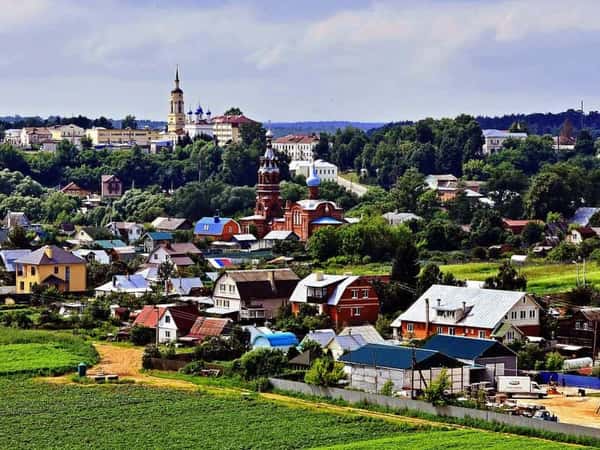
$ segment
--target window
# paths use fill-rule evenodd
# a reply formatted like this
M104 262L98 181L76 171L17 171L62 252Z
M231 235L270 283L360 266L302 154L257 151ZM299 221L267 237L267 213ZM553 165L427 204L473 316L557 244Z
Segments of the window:
M514 333L513 331L509 331L506 333L506 337L508 341L510 341L514 340Z
M362 292L362 297L364 298L368 298L369 296L369 289L363 289Z
M171 319L169 315L166 315L165 318L165 323L169 323L171 322L170 318Z
M439 334L443 334L443 327L438 326L436 329L436 333Z
M407 332L411 332L411 334L414 330L414 324L412 323L407 323L407 328L406 326Z
M529 311L529 318L535 318L536 314L536 310L534 309L533 309Z
M153 256L153 257L156 261L158 258L158 254L155 253Z
M235 286L233 285L229 285L229 293L234 293L235 289Z
M20 290L24 290L25 289L25 285L24 281L20 281L19 285L20 289Z
M361 314L361 309L363 308L357 307L353 308L352 309L352 315L355 316L360 316Z
M59 268L58 266L54 266L54 274L58 274L59 272Z
M165 337L170 338L170 331L166 330L168 331L165 331Z
M35 276L36 274L36 268L33 266L32 265L30 271L32 276Z
M223 284L221 284L220 287L220 291L222 292L226 292L226 286Z
M575 324L575 329L577 330L581 329L581 323L580 321L576 321Z
M455 335L455 329L452 327L448 327L448 334L451 335Z
M353 299L357 299L358 297L358 293L359 293L358 289L352 289L352 297Z
M70 281L70 269L72 269L68 266L66 267L65 268L65 279L67 282Z
M479 332L479 338L483 339L486 338L486 334L485 331L481 330Z
M526 317L526 311L522 310L521 312L520 310L520 319L525 319Z
M511 314L511 319L516 319L517 317L517 313L516 311L512 311Z

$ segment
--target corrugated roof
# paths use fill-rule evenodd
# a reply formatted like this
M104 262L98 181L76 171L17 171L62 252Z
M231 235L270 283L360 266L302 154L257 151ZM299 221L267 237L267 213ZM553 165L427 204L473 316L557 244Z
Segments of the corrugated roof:
M356 350L348 353L340 357L339 360L345 363L399 369L411 369L414 363L414 368L418 369L422 369L434 367L459 367L465 364L455 359L436 351L399 346L376 344L368 344Z
M294 232L285 230L273 230L266 234L263 239L266 240L286 240L292 238L298 239L298 237Z
M189 277L187 278L171 278L170 280L172 287L173 291L180 295L189 295L192 290L195 289L202 288L203 284L200 278L196 277Z
M126 247L127 245L121 240L116 239L114 240L98 240L94 241L94 245L101 247L103 249L108 250L113 249L119 247Z
M137 274L131 275L115 275L112 280L96 288L95 291L110 292L123 292L138 293L149 292L151 289L148 280L143 275Z
M36 265L76 264L86 264L85 260L75 255L56 246L45 246L35 251L21 257L14 261L17 263ZM51 250L51 257L48 257L47 250Z
M194 228L194 234L211 236L215 235L216 236L223 234L223 229L226 224L231 221L235 222L232 218L222 217L202 217L196 224ZM239 231L239 224L238 229Z
M151 238L153 240L158 241L165 240L169 241L173 240L173 236L172 233L163 231L155 231L153 232L148 232L147 231L146 236Z
M317 342L321 347L325 347L331 340L335 338L336 334L333 330L329 329L330 330L318 330L310 332L306 335L302 342L311 341Z
M459 359L473 360L484 355L488 357L495 356L515 355L512 351L496 340L490 339L483 339L455 336L437 334L429 338L421 348L438 351L452 357Z
M229 319L202 317L198 317L191 329L187 337L189 337L201 340L207 337L214 336L221 336L225 334L229 334L233 325L233 321Z
M326 302L330 305L336 305L347 286L360 277L356 276L322 274L312 273L300 281L296 286L290 298L290 302L298 302L307 303L307 287L326 287L338 284ZM319 276L323 276L321 280L317 279Z
M583 226L587 226L592 216L600 210L600 208L594 207L579 207L575 212L572 218L570 219L570 223L574 223Z
M384 339L374 327L375 326L369 325L364 325L360 326L353 326L344 328L338 335L360 335L364 338L367 343L382 344L386 341Z
M339 347L345 351L353 351L368 344L367 341L360 335L339 335L341 336L336 336L333 340Z
M26 249L15 249L11 250L0 250L0 257L2 261L7 272L16 272L15 261L21 258L30 254L32 250Z
M252 345L255 345L256 341L262 339L266 339L269 343L271 347L286 347L293 346L298 344L298 339L293 333L289 332L275 332L271 334L258 335L255 339Z
M445 324L450 325L457 324L467 327L493 329L500 323L511 308L527 294L524 292L486 289L440 285L433 285L403 313L391 323L393 327L400 327L402 321L423 323L426 321L425 300L429 298L429 316L431 324ZM451 318L441 318L437 317L436 309L438 306L437 299L440 299L440 309L453 310L457 311L463 307L463 301L467 307L467 313L463 318L457 321Z

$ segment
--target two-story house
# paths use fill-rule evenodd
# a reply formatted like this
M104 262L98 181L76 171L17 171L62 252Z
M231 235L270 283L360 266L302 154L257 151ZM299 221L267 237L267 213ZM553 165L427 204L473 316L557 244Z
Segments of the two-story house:
M113 175L101 175L101 196L103 199L118 198L123 194L123 184L121 180L117 176Z
M216 217L203 217L195 224L194 231L194 235L201 238L225 241L231 240L234 235L241 233L241 228L238 222L231 218L215 216Z
M146 305L138 315L132 325L151 328L158 330L158 339L160 343L175 342L182 337L188 335L199 314L196 306L190 305L180 305L169 304L165 305Z
M214 307L207 310L207 312L230 316L239 320L260 321L276 317L278 309L287 304L294 289L300 279L290 268L283 269L241 270L233 270L222 273L215 281L213 291Z
M62 292L81 292L86 290L86 260L55 246L48 245L21 257L15 261L16 273L16 294L28 294L32 292L32 288L36 285L49 287L53 286Z
M126 242L130 244L134 243L141 239L144 232L144 226L141 224L133 222L109 222L105 227L115 236L121 238Z
M160 265L166 261L170 261L177 267L183 267L190 266L194 264L193 256L201 256L202 252L192 243L167 243L159 246L150 253L147 263L153 265Z
M391 324L396 337L424 339L433 334L443 334L483 338L491 338L504 324L509 324L527 336L539 336L540 328L540 307L526 292L437 285L433 285L404 312L397 317ZM517 337L510 335L506 335L503 342L509 342Z
M596 307L585 307L583 308L575 308L569 313L558 319L558 326L556 332L556 338L559 343L563 344L583 346L588 347L593 352L597 352L600 348L600 335L599 331L600 313L600 308Z
M334 326L338 329L349 325L358 325L368 323L375 323L377 319L380 305L378 296L372 282L377 279L383 282L388 282L388 277L340 275L332 275L316 272L301 280L296 287L290 299L293 313L298 314L302 305L307 304L315 306L320 314L329 315Z

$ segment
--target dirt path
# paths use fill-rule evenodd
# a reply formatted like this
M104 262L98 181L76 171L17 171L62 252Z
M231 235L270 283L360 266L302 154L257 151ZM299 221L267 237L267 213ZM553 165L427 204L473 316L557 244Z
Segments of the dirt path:
M595 414L600 406L600 397L589 397L565 396L559 395L557 396L550 396L544 399L520 400L523 403L532 403L544 405L549 410L558 417L560 422L587 426L589 427L600 428L600 415Z

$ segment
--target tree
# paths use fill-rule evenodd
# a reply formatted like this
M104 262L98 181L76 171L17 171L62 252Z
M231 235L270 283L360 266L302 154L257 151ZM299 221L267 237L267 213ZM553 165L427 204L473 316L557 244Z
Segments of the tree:
M416 278L420 271L419 254L412 238L404 238L399 243L396 249L395 255L393 260L390 279L402 283L412 286L416 285Z
M134 326L130 332L130 339L134 345L146 345L151 343L155 341L156 337L156 333L155 329L143 326Z
M446 393L451 387L451 383L446 368L442 368L438 377L430 382L429 386L426 387L424 391L424 396L425 400L431 403L435 406L444 406L447 402Z
M505 233L502 227L502 219L500 215L496 210L488 209L479 209L474 214L471 223L471 238L474 244L478 245L487 246L502 242Z
M244 354L238 361L239 370L243 378L247 380L261 377L265 377L277 375L284 369L287 363L287 359L284 353L279 350L274 350L267 348L259 348Z
M22 227L17 225L10 230L8 234L8 243L12 248L19 249L26 249L30 247L30 239L28 238L26 230Z
M337 254L340 245L337 233L335 227L324 227L319 229L309 237L307 244L307 253L314 259L323 262Z
M159 265L157 273L158 281L167 291L166 284L175 273L175 266L170 260L166 260Z
M434 263L428 263L419 274L417 281L417 295L419 296L422 294L434 284L439 284L453 286L463 286L464 282L456 279L454 275L450 272L445 273L440 270L438 265Z
M498 274L495 276L489 277L485 280L484 287L488 289L508 290L525 291L527 284L527 280L525 276L518 273L518 272L507 260L499 267Z
M260 149L264 149L266 144L266 130L260 122L253 122L249 123L245 123L240 126L240 135L244 146L249 146L255 143Z
M137 123L135 115L127 114L121 123L121 128L124 129L129 128L133 129L137 129Z
M337 385L342 380L346 378L344 371L344 367L343 363L327 358L317 358L312 364L310 368L305 375L304 381L308 384L327 387L328 386Z
M242 115L243 113L241 109L237 107L230 107L224 114L225 116Z
M404 173L397 181L390 194L398 211L411 212L416 211L417 205L417 200L419 196L425 189L424 176L415 169L411 168Z
M562 370L564 358L560 353L556 352L551 352L546 355L545 362L545 366L546 370L553 371L558 371Z
M524 242L528 247L538 242L542 239L544 230L544 225L534 222L528 222L523 229L521 233L522 238Z

